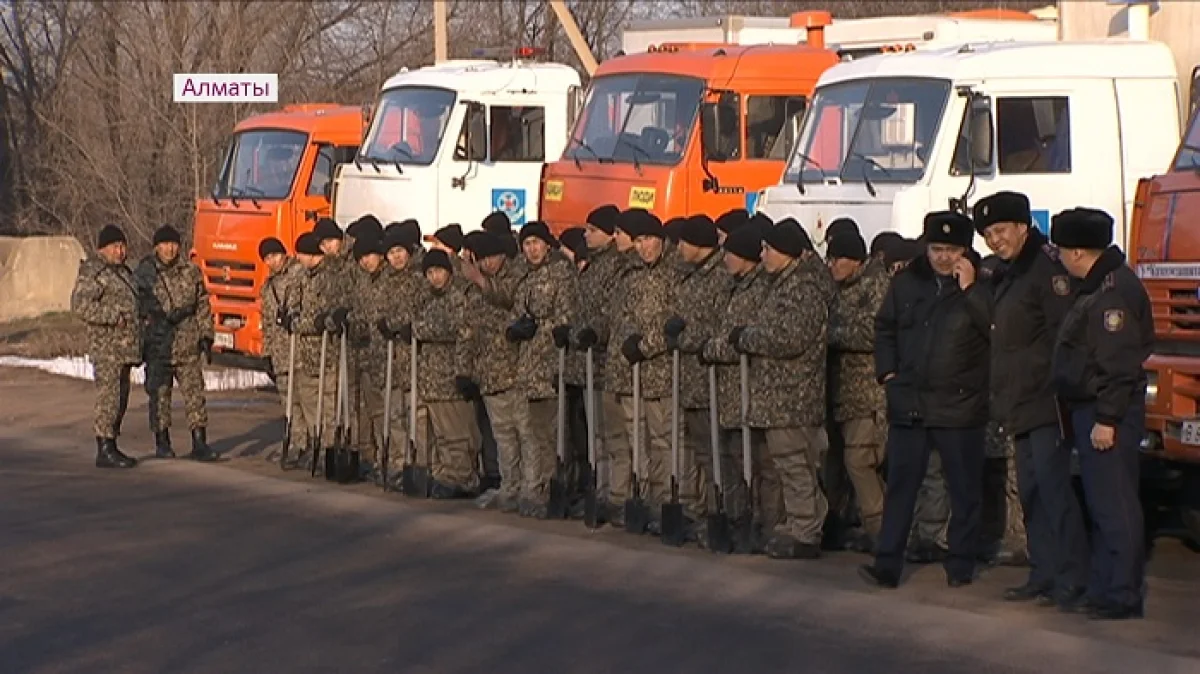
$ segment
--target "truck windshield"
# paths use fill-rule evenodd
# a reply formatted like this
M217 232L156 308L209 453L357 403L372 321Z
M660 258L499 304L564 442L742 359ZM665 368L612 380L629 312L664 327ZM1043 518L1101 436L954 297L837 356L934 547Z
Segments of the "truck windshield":
M383 92L376 110L367 141L363 146L362 155L365 160L416 165L430 165L435 158L456 100L456 94L453 90L431 87L400 87Z
M584 161L609 161L627 163L674 165L681 159L693 126L705 86L702 80L683 76L654 74L622 74L597 78L592 84L582 114L577 123L565 153L566 158Z
M1193 113L1188 129L1185 134L1174 165L1174 171L1194 171L1200 168L1200 113Z
M849 81L820 87L801 131L800 140L785 177L786 182L816 182L826 178L838 178L844 182L876 182L915 183L924 175L950 91L950 82L946 80L905 78L878 78Z
M275 130L255 130L236 133L226 154L218 181L213 190L213 195L218 198L284 199L289 195L309 137L304 132Z

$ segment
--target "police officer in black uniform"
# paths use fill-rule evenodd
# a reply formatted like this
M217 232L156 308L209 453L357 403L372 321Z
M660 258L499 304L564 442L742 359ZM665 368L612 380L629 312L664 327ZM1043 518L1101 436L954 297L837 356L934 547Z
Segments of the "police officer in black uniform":
M917 498L932 448L939 450L951 501L951 515L948 534L949 554L944 563L949 586L958 588L974 581L981 507L985 428L989 414L988 386L990 315L989 289L976 282L976 257L970 249L975 231L970 217L954 212L928 213L924 222L926 251L895 276L876 318L875 360L877 381L885 386L889 427L887 450L888 475L882 525L874 564L861 567L858 573L870 584L893 588L898 585Z
M1151 305L1147 293L1118 248L1112 245L1113 218L1101 211L1079 207L1053 216L1051 238L1060 250L1063 265L1072 276L1082 280L1074 304L1062 322L1053 356L1053 379L1070 420L1071 438L1078 453L1085 496L1093 522L1091 567L1086 596L1074 607L1096 619L1123 619L1143 617L1144 563L1143 515L1139 500L1139 445L1144 433L1145 395L1147 380L1142 364L1150 355L1154 339Z
M1067 606L1082 600L1086 580L1087 546L1079 504L1071 487L1070 448L1063 446L1050 376L1050 363L1059 325L1072 304L1073 284L1054 247L1032 224L1029 199L1022 193L1001 192L979 200L974 208L975 226L993 252L1003 260L991 280L993 295L991 386L996 417L1015 440L1018 487L1026 525L1030 570L1026 584L1006 590L1003 597L1010 601L1037 600L1039 604Z

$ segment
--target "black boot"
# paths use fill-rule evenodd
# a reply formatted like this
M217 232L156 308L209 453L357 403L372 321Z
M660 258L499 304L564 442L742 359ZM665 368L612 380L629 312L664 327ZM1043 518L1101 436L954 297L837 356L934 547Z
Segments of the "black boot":
M97 455L95 465L101 468L130 468L136 466L137 462L134 458L127 456L120 452L117 447L115 439L108 439L97 437Z
M332 482L337 480L338 476L339 467L342 463L342 456L343 450L335 448L331 448L326 450L324 458L324 467L323 474L326 481Z
M192 442L192 451L190 456L193 460L205 462L210 462L218 460L217 454L210 449L206 442L206 430L203 426L191 430Z
M157 458L175 458L176 456L172 449L169 430L164 430L155 433L156 455Z

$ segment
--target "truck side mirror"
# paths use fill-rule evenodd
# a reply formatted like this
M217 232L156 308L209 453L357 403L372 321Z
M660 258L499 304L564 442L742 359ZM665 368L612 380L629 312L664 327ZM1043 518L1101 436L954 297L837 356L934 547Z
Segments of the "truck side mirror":
M701 105L700 121L701 125L701 137L704 156L709 159L718 159L719 150L720 124L716 104L706 102Z
M991 167L993 160L994 133L992 115L989 98L978 97L973 99L971 103L970 134L970 149L971 161L974 169L987 169Z
M331 177L326 183L323 188L322 193L323 196L326 201L331 201L332 197L333 185L333 180Z

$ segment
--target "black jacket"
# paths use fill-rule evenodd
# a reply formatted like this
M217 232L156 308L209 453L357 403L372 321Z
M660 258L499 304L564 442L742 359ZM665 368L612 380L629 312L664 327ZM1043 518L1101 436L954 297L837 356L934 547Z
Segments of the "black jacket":
M1059 261L1057 249L1050 245L1043 233L1031 228L1023 249L1010 264L1002 264L992 276L993 297L991 347L991 386L994 418L1011 434L1022 434L1039 427L1057 424L1057 419L1050 368L1054 345L1061 322L1071 307L1076 286Z
M986 425L989 414L988 388L990 312L989 287L978 281L964 293L954 278L936 276L927 258L922 255L894 277L876 319L875 363L877 381L882 382L890 374L896 375L885 383L889 423L908 426L918 424L934 428L965 428Z
M1096 404L1096 422L1116 426L1131 409L1140 414L1147 381L1143 364L1150 354L1154 343L1153 320L1149 298L1139 279L1126 264L1124 254L1114 246L1105 251L1082 282L1074 305L1063 320L1053 354L1053 381L1062 400L1074 404Z

